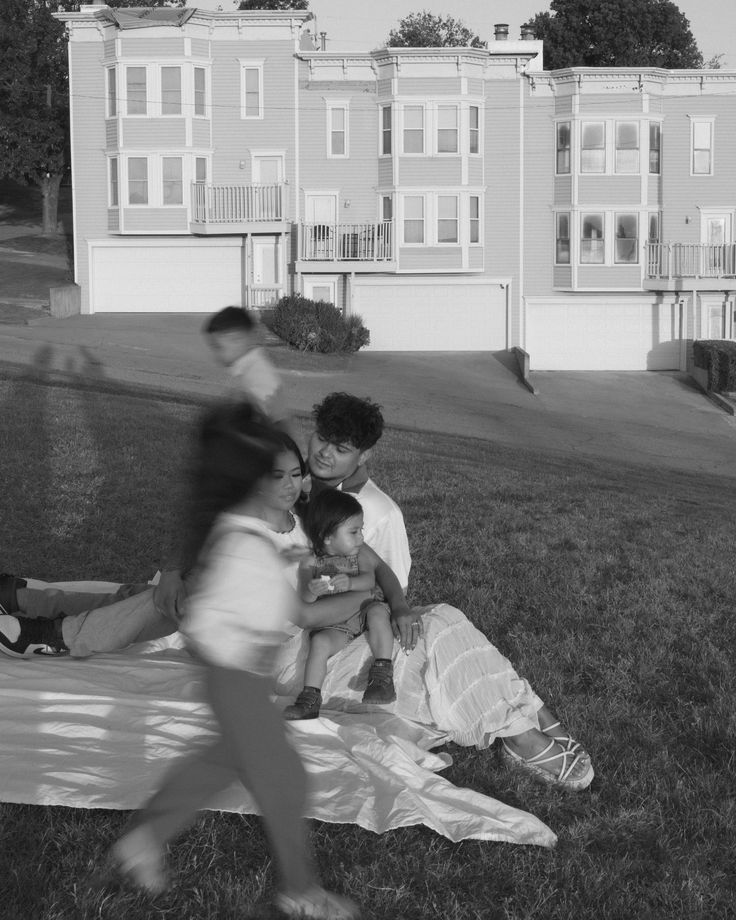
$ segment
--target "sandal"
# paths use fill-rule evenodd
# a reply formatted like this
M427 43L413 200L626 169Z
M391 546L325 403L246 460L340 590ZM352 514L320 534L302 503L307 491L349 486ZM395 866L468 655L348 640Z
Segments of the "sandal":
M561 723L557 721L545 727L540 729L544 734L553 739L566 751L577 754L590 760L588 752L583 749L582 745L561 729Z
M340 920L357 920L360 916L359 908L350 900L316 886L303 894L293 896L280 893L276 895L275 904L278 910L287 917L296 920Z
M544 750L533 756L525 758L511 750L503 739L501 753L503 758L512 765L521 767L533 775L535 779L550 785L554 785L574 791L582 790L589 786L594 776L594 772L591 762L580 754L572 750L559 750L555 753L549 753L552 749L558 746L556 740L550 740L549 744ZM587 765L587 769L582 776L573 779L572 774L578 764ZM559 770L556 775L542 765L551 764L559 760Z

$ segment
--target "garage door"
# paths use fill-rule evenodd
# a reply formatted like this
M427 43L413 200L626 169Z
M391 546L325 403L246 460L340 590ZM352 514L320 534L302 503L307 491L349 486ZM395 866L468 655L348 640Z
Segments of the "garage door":
M90 312L186 312L209 313L229 304L241 302L241 240L235 240L231 246L221 241L200 240L194 242L187 240L180 243L153 241L149 244L121 245L90 245Z
M530 367L534 370L665 370L678 368L680 359L680 307L676 304L658 304L635 301L588 300L582 302L528 301L526 305L526 349L530 356Z
M381 351L471 351L500 350L506 348L506 292L498 283L489 284L486 280L475 282L465 278L420 277L356 279L351 309L362 316L371 337L370 350Z

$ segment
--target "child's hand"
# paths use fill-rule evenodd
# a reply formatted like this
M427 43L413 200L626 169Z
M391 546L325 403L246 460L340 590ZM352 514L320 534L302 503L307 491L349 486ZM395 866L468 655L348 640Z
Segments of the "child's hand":
M331 585L331 579L323 576L311 579L308 583L307 587L309 591L313 596L318 597L328 595L334 592L334 590Z
M346 574L339 574L331 577L330 582L332 586L332 591L337 592L345 592L350 590L350 577Z

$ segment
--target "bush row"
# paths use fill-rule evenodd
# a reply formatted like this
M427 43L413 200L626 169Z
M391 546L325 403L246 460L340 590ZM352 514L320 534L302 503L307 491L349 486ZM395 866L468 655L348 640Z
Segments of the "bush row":
M708 370L708 388L716 392L736 392L736 342L724 340L698 340L693 343L693 357L695 366Z
M329 302L309 300L298 293L281 298L274 309L271 324L272 330L291 346L300 350L324 353L336 353L355 352L370 341L369 331L363 326L361 317L357 315L344 316L342 311Z

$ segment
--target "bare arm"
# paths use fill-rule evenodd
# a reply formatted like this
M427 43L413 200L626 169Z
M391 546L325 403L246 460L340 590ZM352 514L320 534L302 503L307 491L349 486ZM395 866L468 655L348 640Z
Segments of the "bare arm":
M340 594L322 597L318 604L310 603L302 603L299 612L298 625L305 629L332 626L343 622L353 615L364 601L370 599L373 594L369 591L351 591Z
M422 633L421 619L412 611L407 602L401 584L393 571L383 559L371 550L377 561L375 570L376 582L381 589L385 599L391 610L391 623L394 635L399 641L403 649L408 652L414 648ZM415 628L416 623L420 624Z

